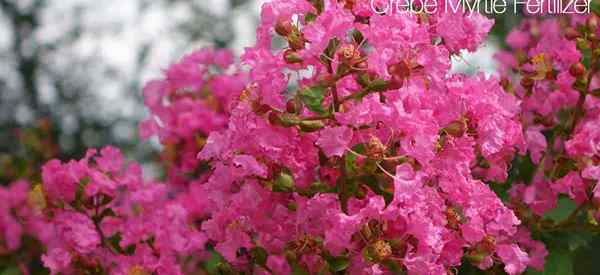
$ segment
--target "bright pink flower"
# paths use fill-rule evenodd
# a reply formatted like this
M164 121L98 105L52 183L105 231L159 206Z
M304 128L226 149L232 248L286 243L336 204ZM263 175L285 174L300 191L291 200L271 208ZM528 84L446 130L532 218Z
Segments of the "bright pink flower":
M526 47L529 44L530 40L530 34L526 32L522 31L518 29L515 29L509 33L506 39L507 44L511 47L515 49L522 49Z
M525 188L523 195L523 202L527 203L535 214L542 216L548 211L555 207L557 203L557 197L555 193L550 186L549 183L541 179L535 179L533 183Z
M51 274L59 274L65 270L69 270L69 266L71 263L71 256L69 252L61 248L56 248L49 250L47 254L42 255L42 261L45 267L49 268L51 270Z
M286 260L283 256L276 255L272 255L268 257L267 262L267 267L268 267L272 270L273 274L280 275L291 274L292 270Z
M66 245L70 248L75 250L76 252L85 254L93 251L100 243L100 238L92 221L90 218L80 213L74 212L61 212L54 218L58 236L66 241Z
M62 165L59 160L51 160L42 167L42 174L44 190L49 197L49 198L57 200L62 200L69 203L75 199L75 193L81 179L78 175L74 174L72 170L68 168L73 166L71 165Z
M529 262L529 258L527 254L520 249L518 245L512 244L501 244L496 246L496 253L505 264L505 270L508 274L512 275L517 274L521 274L526 268Z
M528 149L531 154L532 159L534 163L538 164L547 146L546 138L540 131L529 128L526 132L526 140Z
M325 129L320 132L320 136L316 143L323 151L327 156L342 156L348 147L352 139L352 133L351 129L341 126L343 127L334 127Z
M578 172L571 172L564 177L560 179L553 184L551 186L554 191L558 193L566 194L578 204L581 204L588 200L587 195L587 184L583 181Z

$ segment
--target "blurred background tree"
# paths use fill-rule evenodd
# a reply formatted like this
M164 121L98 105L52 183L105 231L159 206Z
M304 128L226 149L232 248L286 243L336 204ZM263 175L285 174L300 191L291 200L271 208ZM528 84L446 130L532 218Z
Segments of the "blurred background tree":
M160 74L160 69L190 50L201 46L234 47L240 51L242 45L249 44L251 39L258 13L257 1L239 0L218 0L208 1L186 0L131 0L127 1L45 0L0 0L0 74L0 166L0 182L6 183L11 179L34 176L24 168L38 166L49 158L56 157L63 159L76 158L84 154L86 148L111 144L122 148L129 157L147 161L151 159L156 146L140 142L137 133L137 123L145 115L140 91L145 81Z

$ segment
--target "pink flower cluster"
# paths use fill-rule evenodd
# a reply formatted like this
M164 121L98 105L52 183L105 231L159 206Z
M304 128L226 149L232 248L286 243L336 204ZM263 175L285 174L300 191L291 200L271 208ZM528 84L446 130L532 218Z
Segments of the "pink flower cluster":
M95 149L89 150L84 159L62 163L56 160L51 161L43 167L43 186L46 206L43 210L48 223L44 230L48 236L39 239L47 246L47 251L42 257L43 264L55 274L80 274L87 270L91 270L113 274L147 274L145 272L157 272L161 274L182 274L178 259L202 250L206 241L205 234L191 226L188 213L182 203L172 199L174 195L167 184L144 182L141 167L135 163L125 164L121 153L113 147L104 147L98 155Z
M160 142L164 147L162 159L171 183L180 185L195 179L202 165L196 156L205 142L206 137L211 131L221 130L226 126L229 112L233 101L240 93L247 83L247 75L233 65L234 57L229 51L225 50L202 49L186 56L178 63L172 65L166 70L164 79L151 81L144 88L144 102L150 112L150 116L140 124L140 133L142 138L146 139L152 136L158 136Z
M238 67L228 51L207 49L194 52L166 70L164 79L150 82L143 91L151 116L139 126L143 137L159 136L169 177L163 182L144 181L140 164L126 163L117 148L91 149L83 159L64 163L54 159L44 166L42 184L29 189L26 183L18 182L0 193L2 239L8 249L18 249L21 234L33 235L47 248L41 260L55 274L179 274L197 271L254 274L450 274L465 263L483 270L499 267L509 274L522 274L528 268L542 270L548 252L542 242L531 238L531 231L555 231L574 224L571 218L559 222L547 220L543 215L556 207L559 195L574 200L578 206L574 218L583 210L600 220L600 103L595 94L600 84L595 72L600 54L596 16L541 20L529 19L507 37L511 50L498 53L502 78L450 74L450 57L463 51L474 51L485 39L494 21L478 14L374 14L369 0L274 0L263 5L256 45L245 50ZM504 199L493 188L503 185L510 189ZM533 171L515 171L519 163L531 164ZM581 64L589 54L590 70Z
M590 214L600 221L600 185L598 185L600 166L599 149L600 143L600 103L597 92L600 85L597 70L598 61L600 57L598 36L600 32L597 16L575 16L561 19L541 20L533 18L523 22L521 27L512 31L507 38L507 42L512 50L499 53L496 58L500 61L500 69L505 76L503 84L508 92L515 95L521 102L521 122L529 156L537 168L530 183L515 182L509 192L517 209L523 210L528 207L532 211L521 211L521 219L532 219L531 214L542 216L556 207L559 196L566 196L576 203L580 209L588 209ZM589 62L588 69L582 62Z

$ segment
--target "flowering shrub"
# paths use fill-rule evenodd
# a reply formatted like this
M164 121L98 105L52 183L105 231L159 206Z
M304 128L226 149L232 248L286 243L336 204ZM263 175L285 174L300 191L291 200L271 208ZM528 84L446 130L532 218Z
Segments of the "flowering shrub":
M450 57L464 51L474 51L485 39L494 22L481 15L453 13L377 15L366 0L276 0L263 5L256 44L245 51L238 66L228 51L206 49L191 54L165 71L165 79L149 82L143 92L151 116L139 126L142 137L158 136L165 149L161 157L169 171L164 183L144 180L139 164L125 162L117 148L91 149L82 160L63 163L54 159L42 167L42 182L28 189L26 182L18 182L2 192L2 245L9 250L18 248L20 236L26 234L44 244L43 264L54 274L251 274L450 274L475 269L514 274L544 270L545 260L554 261L562 256L551 245L553 235L581 231L597 235L600 221L600 120L597 70L600 53L596 15L547 19L528 19L506 38L511 49L498 54L502 78L450 74Z

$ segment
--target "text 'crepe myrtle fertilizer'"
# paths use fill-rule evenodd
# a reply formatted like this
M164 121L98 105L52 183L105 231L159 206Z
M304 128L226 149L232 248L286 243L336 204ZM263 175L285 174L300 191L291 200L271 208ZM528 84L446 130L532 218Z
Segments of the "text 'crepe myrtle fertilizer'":
M479 14L448 13L379 15L371 7L377 0L275 0L263 4L256 45L246 48L239 65L227 50L204 49L188 55L164 71L164 78L147 83L143 95L151 116L139 125L142 138L157 136L164 149L160 157L168 173L163 183L144 180L140 165L125 161L117 148L91 149L82 160L50 161L42 169L42 182L31 185L22 180L0 190L2 248L12 252L21 249L22 235L37 241L45 247L40 260L54 274L454 274L465 266L519 275L528 269L543 270L548 251L539 236L578 226L597 233L600 219L600 81L596 73L600 53L598 19L595 15L543 19L529 18L507 36L508 50L498 53L501 78L449 73L451 56L478 49L494 22ZM565 220L551 220L547 215L563 198L573 202L577 207ZM575 218L588 215L584 221Z

